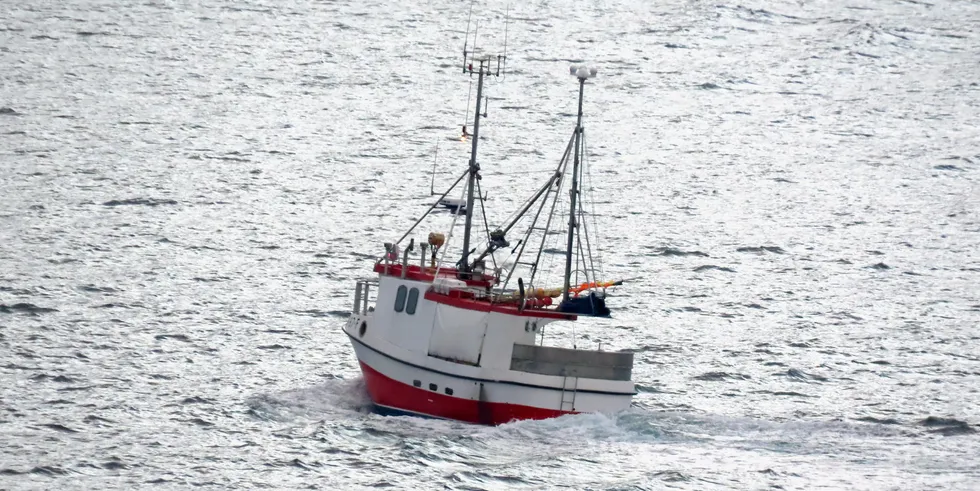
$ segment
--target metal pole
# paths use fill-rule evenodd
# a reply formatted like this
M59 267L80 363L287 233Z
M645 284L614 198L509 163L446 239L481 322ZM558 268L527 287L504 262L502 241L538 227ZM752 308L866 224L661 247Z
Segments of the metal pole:
M363 309L362 314L365 315L369 312L370 294L370 284L366 282L364 284L364 290L362 307Z
M361 302L362 286L362 282L357 282L355 292L354 303L354 307L353 311L356 315L361 313Z
M470 240L472 221L472 216L474 209L474 199L475 181L478 177L479 165L476 160L479 137L480 120L481 114L482 91L484 78L484 66L485 60L480 60L479 64L478 83L476 103L476 109L472 139L471 158L469 162L467 198L462 257L459 264L459 269L460 273L469 273L470 268L468 263L470 250Z
M569 298L570 281L572 268L572 259L574 243L574 235L576 224L576 213L581 144L580 143L582 130L583 100L585 77L579 77L580 87L575 142L575 150L573 162L572 183L570 191L570 208L568 230L568 239L566 251L566 262L563 293L563 302L567 302Z

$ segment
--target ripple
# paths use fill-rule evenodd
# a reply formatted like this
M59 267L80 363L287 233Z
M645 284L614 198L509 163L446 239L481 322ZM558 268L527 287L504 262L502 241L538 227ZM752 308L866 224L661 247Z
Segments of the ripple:
M214 401L204 398L196 396L192 396L184 399L180 402L183 404L214 404Z
M795 397L806 398L811 398L815 396L813 396L793 391L775 391L764 390L760 391L755 391L755 393L760 394L765 394L777 396Z
M67 433L78 433L78 431L67 427L63 425L54 423L47 424L41 424L41 426L60 432Z
M901 424L898 420L891 418L877 418L869 416L857 418L855 420L870 423L880 424L887 425L897 425Z
M54 466L38 466L33 468L28 472L31 474L38 474L51 476L62 475L68 475L70 471Z
M0 313L5 313L9 314L16 313L23 313L31 315L35 315L45 313L57 312L57 309L44 307L40 307L30 303L17 303L10 305L0 304Z
M722 372L708 372L703 374L692 377L697 380L710 381L737 380L748 380L752 378L745 374Z
M959 420L952 418L946 418L930 416L918 422L920 425L929 428L929 433L936 433L945 436L952 436L972 434L977 433L977 429L971 426L964 421Z
M819 375L808 373L797 369L791 368L783 373L778 374L795 380L804 381L810 381L825 382L829 380L827 378Z
M977 2L865 2L845 7L833 2L593 2L473 3L480 51L494 54L508 31L508 70L484 85L488 117L481 125L480 162L487 215L474 215L477 230L500 226L552 173L574 129L577 84L565 74L571 63L598 63L599 76L585 85L586 185L588 243L605 278L631 280L609 292L615 319L552 323L538 343L633 351L636 395L631 408L613 415L581 415L491 427L375 414L348 339L340 330L351 309L354 281L369 278L376 256L428 207L433 164L438 187L465 170L472 142L457 141L455 131L472 119L473 79L459 72L469 8L457 2L434 0L422 8L406 2L196 2L190 10L161 2L67 2L5 2L0 27L0 156L0 376L4 382L0 488L105 489L216 487L257 488L634 489L904 489L917 482L958 491L972 489L980 446L972 413L947 410L977 407L978 254L976 108L980 76ZM435 230L448 236L447 261L458 251L463 225L443 212L414 231L416 242ZM561 285L561 256L542 255L542 283Z
M105 206L113 207L122 206L150 206L152 207L164 205L175 205L179 203L175 200L169 199L139 198L129 198L131 199L113 200L107 201L102 204Z
M88 424L99 425L109 425L117 423L112 420L98 416L94 415L87 415L82 421Z
M286 346L278 344L274 344L270 345L267 345L257 346L257 349L268 350L285 350L292 349L288 346Z
M738 252L744 252L758 254L768 253L779 254L784 254L785 252L782 248L775 246L753 246L749 247L740 247L735 250Z
M678 249L667 247L654 248L656 252L650 255L657 256L681 256L679 257L687 256L708 257L708 254L700 251L685 251Z
M155 339L160 340L174 340L184 342L190 342L190 338L186 335L182 334L159 334L154 336Z

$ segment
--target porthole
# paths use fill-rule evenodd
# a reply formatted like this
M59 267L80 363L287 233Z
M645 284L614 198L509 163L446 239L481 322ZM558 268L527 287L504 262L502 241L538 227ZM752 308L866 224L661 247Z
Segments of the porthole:
M448 395L453 395L453 391L454 392L452 388L446 387L445 389L445 393Z
M366 321L362 321L359 328L359 337L363 337L366 332L367 328L367 323Z
M438 388L437 384L431 383L429 385L429 389L433 391L437 391L438 389Z
M406 313L411 315L415 314L416 310L419 293L419 290L416 288L412 288L409 290L407 304L405 311Z
M416 387L421 387L421 381L419 380L413 380L413 386Z
M395 312L402 312L405 307L407 292L407 286L402 285L397 288L395 303L394 308Z

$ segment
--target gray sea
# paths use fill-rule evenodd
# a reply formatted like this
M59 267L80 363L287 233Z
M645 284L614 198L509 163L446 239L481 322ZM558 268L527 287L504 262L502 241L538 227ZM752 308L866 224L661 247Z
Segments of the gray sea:
M716 489L980 490L980 2L960 0L669 0L473 2L455 1L161 0L8 0L0 4L0 489ZM560 157L573 128L578 89L568 64L588 61L600 69L584 95L591 179L606 277L630 279L609 298L613 319L550 329L546 343L636 350L634 408L615 415L582 415L489 427L372 413L351 348L340 328L352 305L354 281L371 276L372 259L427 209L433 165L437 189L466 169L468 145L457 138L476 88L460 68L468 25L470 47L508 55L503 75L487 82L488 107L480 144L489 222L498 223L541 184Z

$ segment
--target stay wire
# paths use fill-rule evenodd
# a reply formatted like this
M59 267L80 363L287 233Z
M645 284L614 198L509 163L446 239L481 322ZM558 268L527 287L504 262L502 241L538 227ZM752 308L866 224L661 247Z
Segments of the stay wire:
M480 184L480 178L476 179L477 188L477 192L480 198L480 205L481 213L483 218L485 229L488 239L490 238L490 234L488 222L485 209L481 185ZM494 255L492 254L488 254L491 258L495 271L497 267Z

